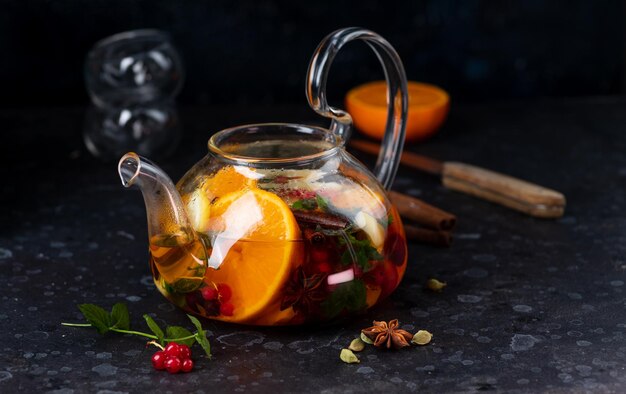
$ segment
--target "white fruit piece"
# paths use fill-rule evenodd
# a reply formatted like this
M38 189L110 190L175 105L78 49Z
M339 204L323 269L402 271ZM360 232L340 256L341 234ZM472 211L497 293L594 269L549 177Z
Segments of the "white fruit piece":
M209 228L210 210L211 202L201 187L193 192L186 205L188 216L192 226L196 231L203 232L207 232Z
M383 245L385 236L385 231L382 225L372 216L360 210L355 217L354 221L356 226L357 226L368 235L370 239L372 244L376 249L380 249Z

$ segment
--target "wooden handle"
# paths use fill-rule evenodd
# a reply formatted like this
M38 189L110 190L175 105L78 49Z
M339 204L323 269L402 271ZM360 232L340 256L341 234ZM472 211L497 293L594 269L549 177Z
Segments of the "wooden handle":
M467 164L455 162L445 162L443 167L442 180L445 187L478 197L522 212L535 217L546 218L557 218L563 215L566 203L564 195L556 191L509 176Z

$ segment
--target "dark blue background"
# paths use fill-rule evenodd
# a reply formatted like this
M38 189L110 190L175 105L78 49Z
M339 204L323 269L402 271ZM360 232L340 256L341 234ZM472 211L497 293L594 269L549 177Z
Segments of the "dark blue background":
M436 1L258 1L72 0L0 0L0 106L59 105L88 103L82 73L84 57L94 42L110 34L135 28L159 28L170 32L185 61L187 81L178 101L185 104L267 104L304 101L304 80L308 61L319 41L336 28L357 25L377 31L394 45L403 60L410 79L435 83L447 89L456 101L494 100L512 98L618 94L624 92L626 11L623 1L504 1L500 0ZM338 101L350 87L362 82L383 77L377 62L364 44L352 44L336 60L330 80L330 96Z

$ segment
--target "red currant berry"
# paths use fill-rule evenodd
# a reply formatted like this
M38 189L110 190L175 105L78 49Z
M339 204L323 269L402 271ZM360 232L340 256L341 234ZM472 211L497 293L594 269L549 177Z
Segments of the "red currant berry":
M203 303L202 302L201 292L192 292L191 293L187 293L185 297L187 306L193 310L197 310L197 304Z
M166 353L163 351L158 351L153 354L153 355L151 359L153 367L157 370L161 370L165 369L165 364L164 366L167 357Z
M189 359L191 359L191 352L190 348L187 345L181 344L179 346L179 356L183 361Z
M233 315L234 307L232 303L227 303L222 303L220 306L220 314L224 316L231 316Z
M232 292L231 287L224 283L217 285L217 289L219 293L219 297L222 302L226 302L230 300L232 296Z
M194 363L191 359L184 359L186 360L182 361L181 370L186 373L186 372L190 372L193 369Z
M178 344L174 342L171 342L166 346L164 351L168 358L173 357L180 357L180 349Z
M201 289L201 292L203 299L209 301L214 300L218 298L218 290L214 288L210 287L205 287Z
M329 261L329 255L327 251L323 249L314 247L310 249L309 254L311 261L318 263L325 262Z
M331 271L331 267L329 263L327 262L322 262L317 265L317 271L321 273L330 273Z
M301 193L302 198L307 199L311 199L316 197L317 196L315 192L312 191L302 190Z
M167 371L171 374L174 374L179 372L181 368L182 364L180 358L176 357L169 357L165 362L165 367Z
M353 267L352 268L353 274L355 278L361 278L363 275L363 270L360 266L355 263Z
M219 315L219 311L220 303L217 299L212 301L208 301L204 306L204 314L207 316L215 316Z

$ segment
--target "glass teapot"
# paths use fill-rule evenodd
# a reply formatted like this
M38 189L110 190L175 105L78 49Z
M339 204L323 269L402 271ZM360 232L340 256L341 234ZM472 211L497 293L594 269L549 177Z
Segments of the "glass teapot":
M121 158L118 169L124 187L137 185L142 191L148 215L150 263L155 283L160 292L174 304L193 314L224 321L256 325L289 325L332 320L365 311L387 296L396 288L405 272L407 257L406 239L399 215L386 196L385 188L392 185L403 144L407 107L406 77L401 61L392 46L376 33L358 28L345 28L328 35L320 44L312 57L307 76L307 100L317 113L332 120L329 129L306 125L278 123L239 126L215 133L208 142L209 153L190 169L175 186L166 174L152 162L131 152ZM350 135L352 122L349 114L328 105L325 93L328 72L333 59L343 45L351 40L363 40L374 50L384 68L388 86L388 114L387 129L373 174L344 149Z

